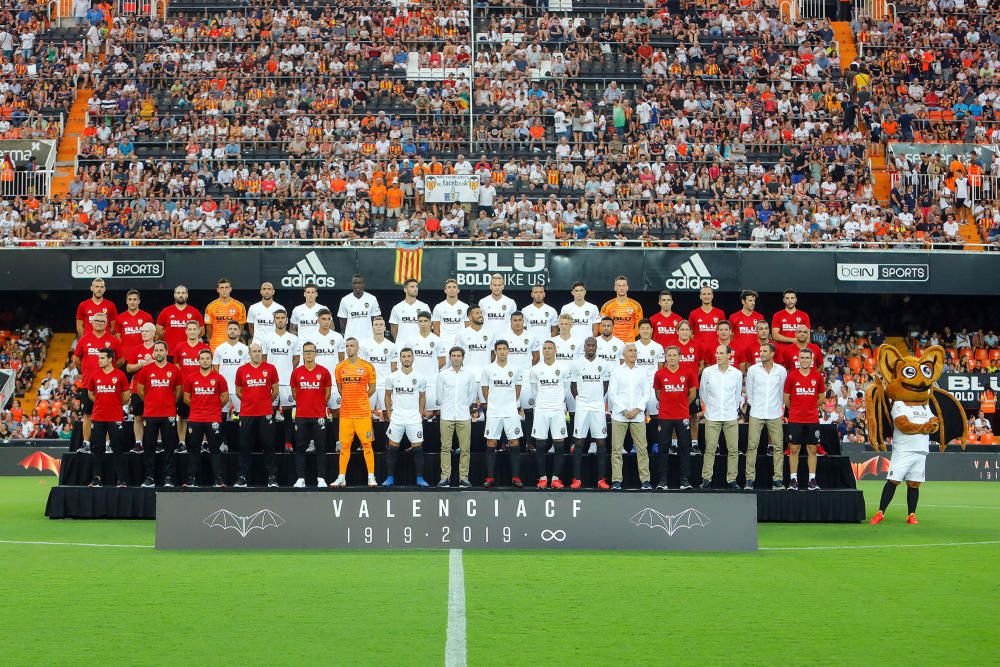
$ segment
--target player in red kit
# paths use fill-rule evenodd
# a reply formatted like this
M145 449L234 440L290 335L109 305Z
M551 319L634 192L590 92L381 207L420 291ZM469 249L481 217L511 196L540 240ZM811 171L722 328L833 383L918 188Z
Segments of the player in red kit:
M178 285L173 292L174 304L163 309L158 315L156 320L157 328L157 337L166 342L171 356L177 346L187 338L187 323L191 321L198 323L198 334L196 338L204 335L204 327L201 313L195 308L188 304L188 289L182 285ZM179 363L177 359L171 358L174 363Z
M104 280L96 277L92 282L91 287L92 297L79 304L76 314L76 323L77 339L91 330L91 318L98 313L105 314L108 329L111 333L115 333L115 324L118 314L117 308L111 301L104 298L106 287Z
M701 305L690 313L688 320L692 327L693 333L699 345L713 351L718 347L716 332L718 323L726 319L724 312L719 308L713 306L714 292L711 287L702 287L699 293Z
M310 441L315 445L317 460L317 486L321 488L326 487L326 445L327 405L332 391L333 379L329 370L316 362L316 344L307 341L301 348L303 364L293 370L290 380L292 396L296 404L295 425L295 448L296 488L305 488L305 477L306 451ZM348 441L341 445L346 448L351 447Z
M699 358L699 347L693 336L693 330L691 324L684 319L677 326L678 340L676 346L679 351L679 366L700 379L702 364ZM691 450L693 454L699 453L698 434L699 414L701 410L700 402L696 395L690 406L690 425L692 437Z
M799 357L799 352L804 349L809 349L812 353L813 367L821 371L823 367L823 355L821 349L815 344L810 342L810 331L808 327L804 325L799 325L796 329L793 341L791 344L783 346L779 351L780 362L790 373L797 366Z
M742 372L746 374L748 368L760 362L761 359L760 346L770 343L770 327L765 320L759 320L755 324L756 334L755 339L741 348L736 350L736 362Z
M155 332L155 322L149 313L139 309L140 301L140 294L136 289L131 289L127 292L126 301L127 309L117 315L115 331L121 340L123 351L137 346L142 342L141 331L143 325L149 323L154 324L154 334Z
M745 347L756 347L759 351L759 343L757 343L757 323L762 321L766 322L766 318L760 313L755 310L759 295L755 290L743 290L740 296L742 308L730 315L729 321L732 326L732 337L734 342L732 346L735 350L738 357L741 350Z
M211 351L207 343L203 342L200 337L201 326L200 322L190 321L185 325L185 339L171 350L173 362L181 369L182 378L186 379L199 370L201 353L205 349ZM178 406L178 419L179 451L183 452L186 448L186 420L188 416L188 405L182 402Z
M797 327L802 324L811 330L810 318L806 312L797 309L797 293L790 289L783 292L784 309L775 313L772 319L772 337L780 356L783 348L793 343Z
M191 447L188 464L188 476L186 486L197 487L201 460L200 454L202 443L207 442L215 487L225 487L220 449L221 441L220 427L222 416L222 406L229 401L227 381L212 366L213 353L207 346L199 352L197 369L186 374L183 381L183 400L189 411L189 417L185 439Z
M101 348L97 353L97 368L88 374L86 389L93 406L92 417L92 428L94 463L94 473L90 486L95 487L102 486L103 459L105 451L105 441L109 442L113 454L118 487L126 486L126 467L121 444L122 421L124 414L124 405L128 403L130 396L127 379L124 373L114 366L114 351L109 348Z
M73 361L76 368L80 371L78 396L83 414L83 422L82 426L83 444L81 448L81 453L90 453L90 444L93 403L87 389L90 376L99 369L98 356L99 351L103 349L111 349L114 359L119 358L121 353L120 341L108 331L108 316L102 312L91 315L90 322L91 330L79 337L73 352Z
M132 395L130 403L130 417L133 422L133 429L136 444L132 453L142 454L143 431L143 417L144 403L136 388L136 379L141 370L154 362L153 355L153 350L155 342L155 325L147 321L141 328L139 345L124 350L125 372L131 383L130 388Z
M680 315L672 311L673 299L670 290L662 290L659 296L659 302L660 311L650 318L653 328L652 339L664 348L677 344L677 326L683 319Z
M178 367L167 361L167 349L165 341L157 341L153 348L153 363L145 366L138 374L135 381L137 392L143 402L143 415L144 429L143 444L145 476L143 487L151 487L155 485L155 459L158 436L166 452L166 459L164 469L164 487L173 487L175 462L173 458L178 440L176 406L182 392L182 376Z
M723 320L718 323L716 333L717 341L717 345L725 345L733 349L734 343L731 322ZM699 345L699 359L701 368L716 364L715 348Z
M658 414L660 439L658 456L659 460L659 482L657 488L663 490L668 489L667 472L667 442L671 443L669 447L670 453L677 453L680 458L680 479L679 488L683 490L692 488L689 482L691 442L690 417L690 405L696 399L698 382L697 375L691 372L690 367L684 368L680 366L680 349L672 345L665 350L666 365L655 373L653 380L653 386L659 408Z
M784 389L784 402L788 410L788 432L790 479L789 489L798 490L797 472L799 465L799 454L802 444L806 446L809 477L808 490L816 490L820 488L816 480L817 449L820 439L818 411L824 400L826 388L822 375L813 366L813 356L811 350L804 349L799 352L798 367L788 373Z
M269 487L278 487L275 460L275 436L273 428L273 404L278 395L278 370L271 364L263 361L263 351L260 342L253 342L249 348L250 361L237 368L235 379L235 392L241 403L240 410L240 449L238 478L235 486L241 488L246 487L249 474L250 455L258 441L263 449Z

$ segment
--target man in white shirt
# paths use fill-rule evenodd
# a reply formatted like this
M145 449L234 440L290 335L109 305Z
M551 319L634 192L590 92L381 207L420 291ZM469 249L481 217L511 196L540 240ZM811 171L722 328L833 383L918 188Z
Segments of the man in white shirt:
M387 377L383 399L388 422L386 457L386 467L387 475L381 486L388 488L394 486L394 475L396 462L403 436L408 439L414 459L414 468L416 472L416 486L421 487L429 486L423 475L424 466L423 451L423 426L421 416L424 411L426 383L425 379L414 372L413 368L414 354L410 348L404 348L399 351L399 360L400 368Z
M653 327L650 320L643 318L638 324L639 338L636 342L637 357L636 364L646 370L649 376L651 387L653 378L658 370L662 369L665 359L663 347L658 343L652 340ZM658 414L658 406L655 393L651 389L648 403L645 409L647 414L652 415ZM650 420L650 426L654 443L660 442L655 438L657 433L656 420Z
M743 375L730 363L732 350L728 345L718 345L715 352L716 364L705 368L700 381L699 394L706 407L703 420L706 440L704 453L701 489L711 489L715 455L719 442L720 433L725 435L727 454L727 483L730 488L736 490L740 488L736 481L738 470L738 412L742 399Z
M279 309L273 313L275 331L262 342L264 361L274 366L278 373L278 408L276 412L276 419L283 422L285 451L293 451L293 423L292 410L295 403L291 393L290 381L292 372L299 364L298 338L286 330L288 318L285 309Z
M317 314L319 327L315 330L308 330L298 335L298 357L302 358L302 346L308 342L313 343L316 347L316 363L327 369L332 377L336 377L336 365L345 359L345 339L337 332L333 330L333 315L327 308L321 308ZM341 406L341 395L335 383L331 390L328 405L334 417L339 416L339 410ZM327 429L332 433L335 429Z
M613 318L607 316L602 318L599 324L599 334L596 338L597 348L597 356L603 360L609 363L612 367L621 363L625 344L622 340L613 335L613 330L614 322Z
M290 330L301 339L307 334L314 332L318 329L319 311L328 309L317 301L318 297L318 288L312 284L307 284L304 289L304 303L297 306L293 309L290 320Z
M485 397L487 409L485 436L487 443L487 469L484 488L492 488L495 483L496 448L502 436L506 435L510 451L510 459L513 482L515 486L523 486L520 476L520 440L523 435L523 429L519 413L519 404L522 381L521 371L513 366L508 359L509 347L506 341L500 340L494 345L495 361L481 372L481 395Z
M242 329L237 322L230 322L227 326L227 339L216 348L213 354L213 369L222 375L229 387L235 387L236 373L239 367L250 361L249 348L238 339ZM230 404L223 406L224 420L228 420L232 414L238 414L240 409L240 400L235 391L230 391Z
M436 382L440 369L444 367L447 352L442 346L438 337L431 332L430 320L431 314L426 311L421 311L417 317L417 331L415 335L398 339L397 344L397 350L407 346L413 350L415 372L424 378L426 385L425 407L424 418L433 418L440 405L437 397Z
M260 288L261 301L251 305L247 312L247 322L252 339L251 342L257 342L264 344L267 338L275 332L274 318L275 311L285 309L273 299L275 291L273 285L269 282L264 282Z
M437 486L441 488L448 488L451 482L452 466L452 443L457 433L459 444L459 488L471 488L469 476L472 418L478 417L479 407L477 400L480 387L480 379L463 367L464 352L459 348L452 348L449 353L450 364L438 374L435 383L436 391L441 403L441 420L440 424L441 438L441 478Z
M617 362L613 365L597 356L597 340L593 337L589 337L584 340L583 356L572 362L570 376L570 390L576 405L575 417L573 427L574 446L573 453L573 478L570 488L575 490L582 487L582 457L589 439L593 439L596 444L598 488L605 489L609 488L606 478L606 450L607 428L605 400L612 368L617 366Z
M574 361L581 356L584 338L576 338L572 332L572 317L565 313L559 316L559 334L549 339L555 347L555 359L568 370ZM573 412L575 408L575 401L571 395L568 382L565 387L565 396L566 406L569 412Z
M405 281L403 286L404 300L396 304L391 310L389 320L391 335L394 341L398 343L418 333L418 314L425 311L430 312L430 307L416 298L419 292L418 282L411 278Z
M548 449L544 444L547 439L551 438L554 450L553 471L551 485L552 489L563 489L564 485L559 478L564 456L564 446L567 433L567 411L565 399L568 392L566 373L567 367L556 359L556 344L551 340L546 340L542 347L542 361L534 366L529 373L529 382L535 395L535 409L531 435L536 441L536 460L538 475L537 488L544 489L550 487L546 474L546 456Z
M481 299L479 305L482 309L487 333L491 335L505 331L509 328L510 316L517 308L516 304L512 298L503 295L504 279L500 274L492 274L490 285L491 294Z
M746 478L745 489L753 490L756 471L756 458L762 429L767 428L769 444L772 448L773 464L772 489L778 490L783 489L784 442L782 420L784 413L783 393L788 371L783 366L774 363L775 347L772 343L762 343L759 348L760 363L747 367L746 380L746 393L749 411L748 445L746 459Z
M639 476L642 490L651 490L649 463L645 423L645 408L648 402L652 386L647 370L635 363L638 355L635 343L626 343L623 354L623 363L611 371L608 393L611 414L612 440L611 462L612 466L612 490L622 490L622 457L626 433L631 434L637 456Z
M365 282L363 276L356 274L352 278L352 291L341 299L338 310L341 329L345 338L353 337L361 341L372 338L372 318L381 314L380 308L376 298L365 291Z
M375 416L380 419L384 416L381 414L385 407L384 401L385 383L390 374L396 371L398 358L397 346L394 342L385 337L386 324L384 318L380 315L373 318L372 323L373 334L371 338L360 342L360 357L372 364L376 371L376 392L371 398L372 409Z
M485 325L483 312L480 306L474 305L468 309L469 325L461 330L456 338L454 345L462 348L465 354L463 364L471 372L479 377L490 364L493 347L493 338L488 332ZM482 402L486 399L481 394L478 399Z
M455 279L447 279L444 285L445 299L434 306L432 314L432 331L441 338L442 343L447 350L453 347L458 333L465 327L468 317L468 305L458 299L460 289Z
M544 302L546 293L544 286L536 285L531 288L531 303L522 310L524 315L525 327L539 343L557 334L558 314L555 309Z
M508 360L511 366L518 370L521 374L522 378L526 379L531 368L534 364L538 363L540 344L524 326L525 317L521 311L515 311L511 316L511 328L497 337L494 342L501 340L506 341L508 348ZM534 396L526 382L521 386L519 403L521 410L532 410L534 405Z
M571 293L574 301L563 306L559 315L569 315L571 319L573 336L582 340L589 336L596 336L598 332L598 324L601 319L599 308L595 305L585 300L587 291L584 283L578 281L572 285Z

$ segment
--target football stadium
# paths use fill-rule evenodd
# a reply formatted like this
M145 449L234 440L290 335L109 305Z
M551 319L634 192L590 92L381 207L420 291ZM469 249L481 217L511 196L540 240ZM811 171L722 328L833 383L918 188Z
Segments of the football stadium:
M5 664L245 664L510 665L538 659L555 664L768 664L794 653L806 664L992 664L1000 538L1000 419L1000 6L985 0L0 0L0 566L8 572L0 653Z

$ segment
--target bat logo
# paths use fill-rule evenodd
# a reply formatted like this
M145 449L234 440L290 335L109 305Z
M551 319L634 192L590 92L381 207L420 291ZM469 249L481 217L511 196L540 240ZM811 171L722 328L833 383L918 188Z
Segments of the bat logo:
M664 514L648 506L632 516L629 521L636 526L646 526L652 528L660 528L670 536L674 535L679 529L684 528L692 529L701 526L706 526L711 522L709 517L703 513L693 508L688 508L674 515Z
M881 456L874 456L863 462L853 463L852 461L851 466L856 478L860 480L869 474L877 476L881 473L885 473L889 471L890 460L885 457Z
M226 509L219 509L206 517L202 523L209 527L219 527L224 530L231 529L239 533L243 539L253 530L258 529L263 530L269 527L279 527L286 522L281 516L269 509L263 509L249 516L240 516Z
M60 472L61 460L57 459L46 453L39 451L35 451L20 461L19 465L25 469L34 468L40 471L49 471L58 477Z

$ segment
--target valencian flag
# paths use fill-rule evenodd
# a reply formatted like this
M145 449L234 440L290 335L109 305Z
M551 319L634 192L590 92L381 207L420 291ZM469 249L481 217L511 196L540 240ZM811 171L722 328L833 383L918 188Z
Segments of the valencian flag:
M422 267L423 242L412 242L398 241L396 248L394 282L399 285L412 278L419 282L421 281Z

